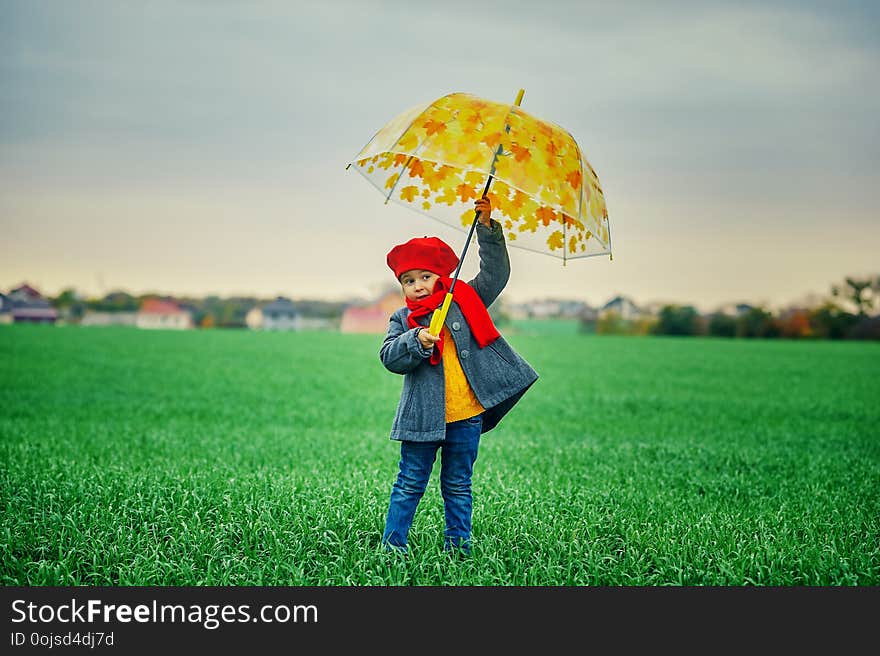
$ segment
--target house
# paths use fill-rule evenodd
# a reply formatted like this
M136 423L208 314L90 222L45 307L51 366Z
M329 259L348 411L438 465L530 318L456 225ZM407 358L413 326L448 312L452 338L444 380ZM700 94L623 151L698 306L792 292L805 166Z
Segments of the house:
M508 316L512 319L572 319L595 318L596 311L585 302L576 300L560 299L543 299L517 304L505 304Z
M152 329L189 329L195 327L191 312L183 309L174 301L155 298L145 299L136 315L135 325L139 328Z
M616 313L621 319L628 320L632 320L640 317L643 313L637 305L631 300L623 296L618 295L606 303L599 311L599 318L604 317L611 313Z
M54 324L58 318L57 312L38 290L25 283L10 291L4 302L4 307L7 302L11 303L11 321L15 323L35 323Z
M87 311L80 321L80 325L85 326L113 326L117 325L126 326L136 326L138 313L134 312L127 312Z
M246 325L253 330L286 330L291 331L314 330L323 330L331 327L331 321L325 318L304 316L296 307L292 300L278 295L275 300L261 307L257 305L249 311L245 318Z
M390 289L372 303L367 305L351 305L344 310L340 324L340 332L347 333L362 333L383 334L388 331L389 317L405 304L404 297L400 288Z
M13 322L12 311L12 301L4 294L0 293L0 324L10 324Z
M253 307L246 316L246 325L252 329L271 330L298 330L298 324L299 314L291 300L279 295L275 300L261 307Z

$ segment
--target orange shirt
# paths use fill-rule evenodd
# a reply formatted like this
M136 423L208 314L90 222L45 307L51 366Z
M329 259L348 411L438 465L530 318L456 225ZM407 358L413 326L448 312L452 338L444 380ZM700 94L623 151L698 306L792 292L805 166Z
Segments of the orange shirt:
M478 415L485 410L476 397L464 373L459 360L454 340L448 329L444 326L443 331L444 345L442 357L445 379L445 394L446 422L448 423L465 419Z

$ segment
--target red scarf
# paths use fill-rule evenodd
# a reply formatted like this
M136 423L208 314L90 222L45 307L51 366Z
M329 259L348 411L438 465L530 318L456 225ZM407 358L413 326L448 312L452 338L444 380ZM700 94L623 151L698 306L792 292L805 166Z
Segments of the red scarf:
M453 292L453 300L457 303L463 314L478 345L482 348L493 342L500 336L485 306L476 291L469 285L459 280L455 285ZM434 292L429 296L417 301L406 300L407 307L411 310L408 320L408 325L412 328L422 325L416 319L431 315L435 309L441 306L448 290L452 283L452 279L448 277L441 277L436 282ZM430 359L432 365L438 364L442 357L444 340L441 333L441 339L436 344Z

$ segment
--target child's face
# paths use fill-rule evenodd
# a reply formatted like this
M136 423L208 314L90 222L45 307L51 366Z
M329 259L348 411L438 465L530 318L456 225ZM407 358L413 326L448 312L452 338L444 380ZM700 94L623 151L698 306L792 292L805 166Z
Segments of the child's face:
M416 269L408 271L400 275L400 280L404 294L407 300L417 301L430 295L433 293L435 284L439 277L437 274L427 270Z

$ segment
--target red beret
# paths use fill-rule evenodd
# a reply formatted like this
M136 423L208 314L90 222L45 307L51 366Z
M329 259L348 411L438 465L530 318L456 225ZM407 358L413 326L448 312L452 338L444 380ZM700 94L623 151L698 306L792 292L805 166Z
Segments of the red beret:
M395 246L387 255L387 263L398 279L404 272L415 269L427 270L441 276L448 276L457 267L459 260L454 251L444 242L436 237L412 238L403 244Z

